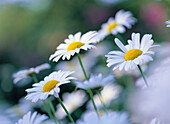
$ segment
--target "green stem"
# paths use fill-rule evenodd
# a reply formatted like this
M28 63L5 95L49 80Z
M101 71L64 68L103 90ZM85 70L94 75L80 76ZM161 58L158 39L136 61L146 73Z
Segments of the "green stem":
M149 87L148 83L145 76L143 71L142 70L140 65L137 65L140 72L144 80L147 87Z
M73 124L76 124L71 116L67 110L59 97L57 98L59 102L65 111L70 120Z
M93 106L95 110L98 117L100 117L98 111L97 112L97 107L96 106L93 98L93 94L91 90L89 89L86 91L88 92L90 97L92 101Z
M81 67L86 80L88 80L87 75L85 71L84 67L82 63L81 58L79 53L77 53L78 59Z
M37 78L36 74L32 74L32 77L35 83L38 83L39 82Z
M48 107L47 103L43 100L43 103L46 110L48 114L51 119L52 120L56 123L55 119L53 117L49 108Z
M107 109L103 101L102 97L98 91L97 94L99 98L99 99L103 106L103 109L106 113L107 111Z
M117 37L121 42L125 44L126 43L123 37L119 34L119 33L115 35L116 39Z
M92 89L88 89L87 91L89 94L92 101L93 105L98 117L99 117L99 116L96 105L95 104L93 97L93 94L91 90ZM85 71L84 67L81 60L80 54L77 53L78 59L83 72L85 79L88 80L87 75Z
M59 124L60 124L60 123L57 117L56 116L55 110L53 105L50 99L48 97L47 99L49 104L55 118Z

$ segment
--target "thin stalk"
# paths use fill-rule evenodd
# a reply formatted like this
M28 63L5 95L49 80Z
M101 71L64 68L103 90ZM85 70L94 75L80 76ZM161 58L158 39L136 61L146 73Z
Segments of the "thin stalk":
M93 98L93 94L91 90L89 89L86 91L88 92L90 97L92 101L92 103L96 112L97 116L100 117L98 111L97 112L97 107L96 106Z
M98 91L97 94L101 103L102 103L103 109L106 113L107 111L107 109L104 102L103 101L102 97Z
M38 83L39 82L37 78L36 74L32 74L32 77L35 83Z
M48 114L51 119L52 120L57 124L56 121L51 113L50 109L49 109L47 104L43 99L43 103L46 110Z
M59 97L57 98L59 102L65 111L68 117L73 124L77 124L75 122L69 113L64 105Z
M149 87L149 86L144 73L142 70L140 65L137 65L140 72L144 80L147 87Z
M95 104L93 97L93 93L92 93L91 89L88 89L87 92L88 92L93 104L93 105L98 117L99 117L99 116L96 105ZM78 59L83 72L85 79L88 80L87 75L85 71L84 67L81 60L80 54L77 53Z
M88 80L87 75L85 71L84 67L82 63L81 58L79 53L77 53L78 59L81 67L86 80Z
M49 98L47 99L51 109L55 118L55 121L56 119L59 124L60 124L60 122L56 116L55 110L53 105L50 99Z

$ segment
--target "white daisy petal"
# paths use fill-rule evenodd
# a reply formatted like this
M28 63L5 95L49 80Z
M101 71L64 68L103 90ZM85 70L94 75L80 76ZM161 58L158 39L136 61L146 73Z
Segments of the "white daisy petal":
M116 28L118 32L123 33L125 32L125 27L121 26L117 26Z
M136 49L140 49L140 35L141 34L137 33L135 35L135 47Z
M133 45L132 40L128 40L127 43L128 41L128 45L126 45L127 50L130 50L134 48L134 43ZM127 46L128 46L128 47L127 48Z
M140 62L139 58L137 58L132 61L134 62L137 66Z
M115 70L123 63L120 63L118 64L115 66L114 66L112 70L114 71Z
M120 72L124 67L126 63L127 62L123 62L119 67Z
M116 54L114 55L124 56L125 54L123 52L119 51L112 51L107 54Z
M153 40L152 42L151 40L152 36L151 34L146 34L142 37L141 44L141 48L140 49L144 52L146 52L148 49L148 44L149 46L152 45ZM147 50L146 48L147 45ZM152 43L150 43L150 42L151 42Z
M127 49L125 47L118 38L115 38L115 42L118 47L125 53L127 52Z
M108 63L107 66L109 67L122 62L125 60L123 59L117 59L115 60L113 62L113 60Z
M80 41L81 33L82 32L77 32L79 33L76 33L74 37L75 37L76 41Z
M71 34L68 36L69 40L74 41L75 41L74 36Z
M65 48L67 45L65 44L60 44L57 48L58 50L61 49ZM67 38L67 40L68 40L68 39Z
M125 71L128 71L131 65L131 61L127 61L126 65L125 66Z
M156 53L152 51L148 51L144 54L149 54L154 55Z

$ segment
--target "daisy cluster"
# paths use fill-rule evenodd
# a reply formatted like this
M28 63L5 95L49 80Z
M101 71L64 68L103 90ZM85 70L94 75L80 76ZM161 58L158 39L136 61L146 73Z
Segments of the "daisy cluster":
M49 56L49 61L55 62L57 64L54 68L50 66L50 64L46 63L33 68L21 70L13 74L13 81L16 86L22 81L22 86L27 86L24 82L25 79L29 78L33 81L29 81L29 88L24 89L27 94L20 100L18 104L6 110L8 117L15 121L15 124L94 124L131 124L135 123L148 124L166 124L170 123L169 116L164 116L166 109L170 101L165 94L164 91L168 91L170 87L169 83L168 68L164 67L158 68L158 65L150 75L146 77L145 72L148 68L148 63L154 60L155 50L160 45L155 45L152 34L143 34L134 32L128 37L132 37L126 41L121 35L123 33L132 28L137 22L137 20L130 11L121 10L116 13L114 17L110 17L107 22L101 25L101 29L97 31L89 31L85 33L78 32L74 34L71 34L65 39L63 43L60 43L53 54ZM39 77L40 72L49 69L53 70L50 74L45 76L41 81ZM7 122L9 124L13 122L4 115L0 115L0 121ZM163 110L158 108L161 104L157 98L162 97L164 103ZM108 36L115 36L109 43L105 43ZM116 45L112 49L111 41ZM166 21L167 27L169 27L169 21ZM160 73L165 75L160 79ZM170 63L170 59L168 63L162 62L168 65ZM130 106L124 104L130 102ZM135 93L127 94L127 92L133 92ZM119 80L124 80L124 84ZM149 99L154 100L154 104ZM42 113L44 114L38 114L38 112ZM31 82L35 82L32 85ZM149 106L149 109L145 106Z

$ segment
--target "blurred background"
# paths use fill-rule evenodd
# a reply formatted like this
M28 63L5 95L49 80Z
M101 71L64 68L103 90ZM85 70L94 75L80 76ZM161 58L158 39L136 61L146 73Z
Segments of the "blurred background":
M114 16L116 12L122 9L126 11L131 11L134 16L138 20L134 27L128 31L124 34L122 34L125 40L129 39L132 32L140 32L142 35L146 33L152 33L154 39L156 43L158 43L170 40L170 30L166 26L165 21L169 20L170 10L167 5L170 5L170 1L166 0L108 0L0 0L0 101L8 101L8 103L13 104L17 103L20 98L25 95L25 88L19 88L13 85L12 74L16 72L22 68L34 67L43 63L48 62L54 67L56 63L49 62L49 57L55 50L59 43L63 42L65 38L67 38L68 34L73 34L80 31L84 33L91 30L98 30L101 28L101 24L105 23L109 17ZM41 73L39 79L43 79L50 71L46 71L41 76Z

